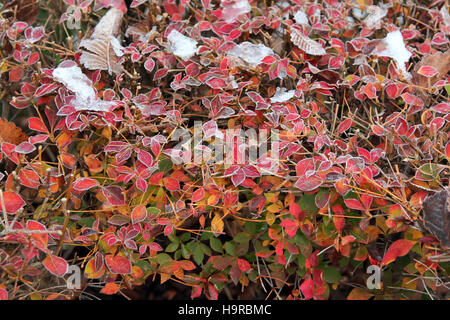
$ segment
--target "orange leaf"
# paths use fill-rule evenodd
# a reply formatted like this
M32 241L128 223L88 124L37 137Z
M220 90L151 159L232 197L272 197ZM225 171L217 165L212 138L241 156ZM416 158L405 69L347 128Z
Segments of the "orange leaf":
M407 240L403 239L400 239L391 244L391 245L387 251L381 263L382 267L392 262L398 257L400 257L406 255L416 243L416 241Z
M141 222L146 219L147 214L146 207L143 205L137 205L133 210L131 214L133 224Z
M107 295L111 295L116 293L118 292L120 288L120 284L116 283L115 283L109 282L111 283L106 283L106 284L104 288L102 288L100 292Z
M360 288L354 288L347 297L347 300L367 300L374 295L370 293L370 292L364 289Z

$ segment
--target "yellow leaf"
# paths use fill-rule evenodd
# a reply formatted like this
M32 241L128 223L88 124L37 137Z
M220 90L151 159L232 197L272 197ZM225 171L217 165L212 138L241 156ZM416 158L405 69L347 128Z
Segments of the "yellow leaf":
M417 279L414 280L413 278L406 277L402 279L402 288L405 288L415 290L416 288L417 283Z
M279 202L272 204L271 205L267 207L267 210L271 213L278 213L281 209L282 207Z
M266 215L266 220L269 226L270 226L274 223L276 218L274 213L270 212L269 211Z
M160 273L161 278L161 282L160 283L162 284L171 278L171 275L169 274L164 273Z
M212 231L216 234L222 233L224 227L224 223L220 215L219 214L215 214L214 218L212 219L211 226Z

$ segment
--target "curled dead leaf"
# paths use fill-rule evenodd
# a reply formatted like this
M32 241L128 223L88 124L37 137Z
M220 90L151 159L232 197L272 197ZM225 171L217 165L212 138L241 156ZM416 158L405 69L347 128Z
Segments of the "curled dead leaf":
M82 54L79 61L87 68L93 70L108 70L109 74L113 73L120 74L123 69L121 64L120 57L123 55L122 48L119 41L116 37L118 35L123 16L122 12L112 7L99 22L95 28L93 33L90 39L82 40L79 46L89 51L82 50Z
M14 17L18 21L22 21L26 22L30 25L36 22L38 14L39 8L39 0L11 0L13 1L6 2L1 10L2 16L7 18L10 17Z
M446 53L438 52L434 54L426 56L416 65L411 73L413 77L412 81L415 85L427 88L429 88L434 85L437 81L441 80L450 70L450 49L445 52ZM420 74L418 71L424 66L429 66L434 68L439 72L431 78Z
M324 49L320 43L312 39L305 35L300 31L294 28L291 28L291 34L290 38L293 43L302 50L311 55L325 55L326 53L325 49Z
M442 247L447 250L450 249L450 188L446 188L445 190L442 190L426 198L423 203L424 220L424 224L425 228L435 236L440 242Z

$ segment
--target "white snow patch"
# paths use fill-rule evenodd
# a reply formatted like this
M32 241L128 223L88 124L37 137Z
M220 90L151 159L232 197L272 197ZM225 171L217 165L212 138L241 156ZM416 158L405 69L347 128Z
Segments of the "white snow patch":
M175 29L170 32L167 39L170 41L169 48L170 52L183 59L183 60L187 60L193 56L197 53L197 41L185 36L176 30Z
M254 67L260 64L265 57L269 56L274 54L273 49L269 48L262 44L258 44L256 45L252 43L248 42L243 42L232 49L227 52L231 56L241 59L250 65Z
M73 106L76 110L81 111L86 110L93 111L108 112L115 103L108 101L104 101L98 98L92 85L92 81L84 74L78 66L74 65L69 67L62 65L53 70L53 78L64 85L69 90L75 94L75 99L73 102Z
M297 21L295 22L301 25L309 25L309 22L307 17L305 13L301 10L300 10L296 12L294 16L294 20Z
M247 0L238 0L233 3L229 3L229 1L225 1L228 3L226 3L222 0L221 4L222 8L223 6L222 17L226 22L231 23L235 21L237 17L243 14L245 14L251 11L251 7Z
M447 10L446 5L444 4L441 9L440 12L443 19L443 21L446 27L449 27L450 25L450 15Z
M270 99L271 103L278 103L287 101L294 97L296 90L294 90L286 91L286 88L280 88L278 87L277 86L275 95L271 98Z
M116 55L116 56L120 57L123 56L124 53L123 52L124 49L122 45L121 47L120 41L115 37L110 36L110 42L114 51Z
M406 48L401 32L398 30L389 33L383 40L385 46L384 50L375 53L376 55L381 56L389 57L395 60L397 66L401 71L405 77L405 78L409 78L411 76L406 70L405 63L409 61L409 60L412 55Z

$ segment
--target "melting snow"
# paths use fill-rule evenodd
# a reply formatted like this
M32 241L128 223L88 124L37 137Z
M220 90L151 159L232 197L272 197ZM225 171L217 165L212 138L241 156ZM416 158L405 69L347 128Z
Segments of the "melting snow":
M114 51L116 55L116 56L121 57L123 55L123 51L124 49L121 45L119 40L116 38L111 36L110 38L110 42Z
M227 22L230 23L234 22L239 15L245 14L251 11L251 7L247 0L238 0L233 3L229 3L229 0L225 5L225 1L222 0L221 5L223 8L222 14L222 18Z
M105 101L98 98L92 85L92 81L83 73L79 67L75 65L69 66L67 61L63 61L57 68L53 70L53 78L64 85L69 90L75 94L75 100L73 100L73 106L76 110L80 111L84 110L95 111L108 112L114 104L113 102Z
M305 13L301 10L300 10L296 12L294 16L294 20L297 21L295 22L301 25L309 25L309 22L307 17Z
M406 70L405 63L409 61L409 60L412 55L406 48L401 32L398 29L397 31L391 32L382 40L385 46L384 50L378 52L374 52L376 55L381 56L389 57L395 60L397 66L401 71L406 78L410 78L410 74Z
M287 101L294 97L296 90L294 90L286 91L286 88L280 88L278 87L277 86L275 95L271 98L270 99L271 103L278 103Z
M197 50L197 41L185 36L176 30L175 29L170 32L167 39L170 41L169 48L170 52L183 59L183 60L187 60L196 54Z
M260 64L265 57L269 56L274 54L273 50L269 48L262 44L258 44L256 45L249 42L243 42L232 49L228 51L228 54L234 57L241 59L250 65L254 67Z

